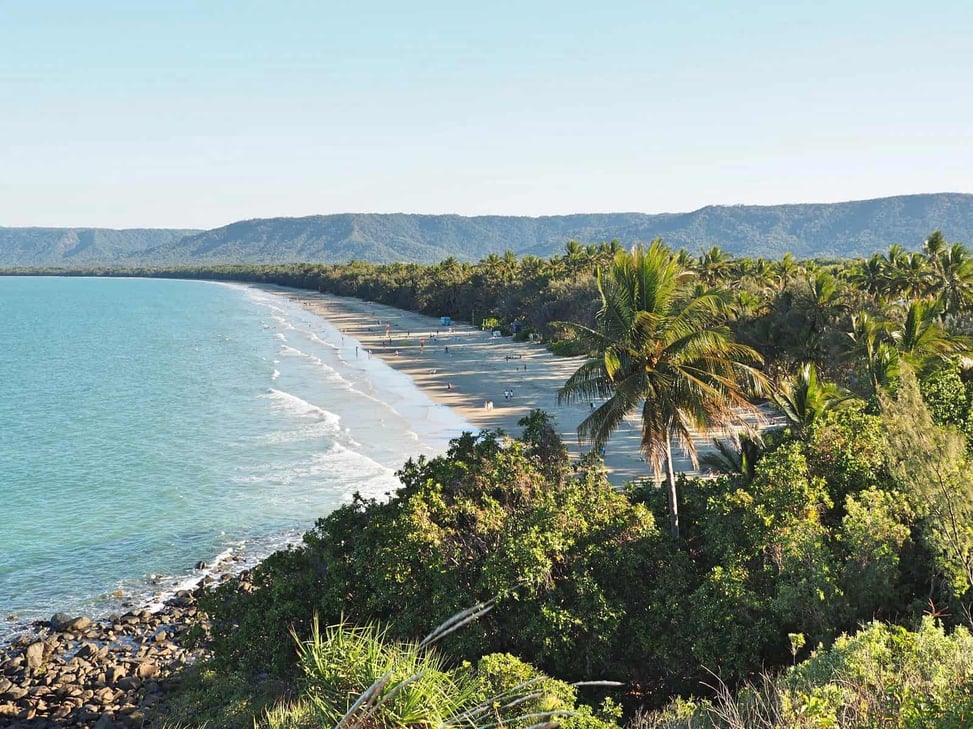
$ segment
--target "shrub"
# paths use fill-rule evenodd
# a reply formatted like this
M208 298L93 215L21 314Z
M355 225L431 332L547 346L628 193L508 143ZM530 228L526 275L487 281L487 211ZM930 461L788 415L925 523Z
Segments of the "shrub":
M559 339L549 342L548 349L556 356L563 356L568 357L579 356L588 354L584 344L576 339Z
M839 637L830 649L815 652L808 660L774 678L765 676L761 682L748 684L734 697L722 686L716 699L693 703L679 701L630 725L630 729L749 729L756 726L771 729L965 729L973 724L973 637L963 627L948 635L936 620L926 616L916 632L874 621L857 633Z
M217 589L204 605L213 618L213 648L224 665L242 670L287 672L295 657L286 635L291 625L301 634L310 632L307 616L317 612L326 621L383 622L394 639L419 639L429 624L437 624L468 605L498 599L493 613L443 642L443 650L470 661L490 652L511 652L565 679L616 678L632 666L629 605L637 605L659 533L649 512L613 490L602 472L591 471L576 479L567 477L558 447L547 439L545 424L534 420L536 438L528 432L528 442L514 441L498 433L466 434L454 441L445 457L409 461L399 473L402 486L390 501L381 503L360 498L317 523L300 548L281 553L254 570L251 589L241 590L231 582Z

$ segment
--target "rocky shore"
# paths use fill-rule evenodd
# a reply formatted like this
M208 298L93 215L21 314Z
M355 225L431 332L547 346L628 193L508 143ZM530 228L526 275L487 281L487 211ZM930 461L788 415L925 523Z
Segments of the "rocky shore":
M203 585L191 591L180 591L159 610L137 609L96 621L83 616L56 614L50 620L34 624L34 631L17 639L9 646L0 646L0 727L39 729L62 727L101 729L124 729L147 726L153 717L155 708L164 698L171 678L183 667L198 659L203 651L188 647L187 635L195 624L204 627L196 603Z

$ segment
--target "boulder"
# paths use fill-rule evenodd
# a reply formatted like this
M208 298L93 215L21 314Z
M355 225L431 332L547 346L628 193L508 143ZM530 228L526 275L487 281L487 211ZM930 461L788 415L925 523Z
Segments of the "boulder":
M13 701L17 701L27 696L29 690L13 684L5 693L6 698Z
M159 674L159 668L153 661L145 661L140 663L137 669L136 674L139 678L144 679L155 677Z
M120 679L116 682L116 686L123 691L131 691L137 689L141 684L139 678L128 676Z
M75 657L79 659L84 659L96 655L98 652L98 647L92 643L88 642L82 644L80 648L75 652Z
M72 616L62 612L57 612L50 619L50 627L57 631L61 631L65 629L65 626L73 620Z
M25 650L25 656L28 668L36 671L44 665L45 643L38 641L29 645Z
M116 725L111 715L104 712L93 726L93 729L115 729Z
M79 616L73 619L72 619L65 625L64 630L70 632L79 632L87 630L91 625L92 623L91 619L85 616Z

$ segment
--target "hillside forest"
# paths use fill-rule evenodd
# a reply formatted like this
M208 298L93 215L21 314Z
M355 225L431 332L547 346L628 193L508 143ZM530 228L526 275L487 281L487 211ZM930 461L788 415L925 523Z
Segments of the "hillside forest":
M696 256L660 242L628 251L617 243L570 244L556 257L492 255L476 263L296 265L133 270L129 273L270 283L349 296L543 339L555 353L588 355L561 395L598 392L606 401L583 430L593 444L610 432L619 408L642 415L644 451L661 476L612 489L596 453L571 465L547 414L537 411L521 421L522 433L463 434L442 457L410 459L397 474L402 486L386 500L357 499L318 521L302 542L210 592L203 602L210 625L197 634L212 656L189 673L165 709L169 726L533 727L964 727L973 725L973 262L969 249L934 232L915 253L896 246L859 260L740 259L714 247ZM705 479L666 474L667 452L693 424L731 421L736 408L772 405L787 419L786 427L758 433L742 429L707 460Z

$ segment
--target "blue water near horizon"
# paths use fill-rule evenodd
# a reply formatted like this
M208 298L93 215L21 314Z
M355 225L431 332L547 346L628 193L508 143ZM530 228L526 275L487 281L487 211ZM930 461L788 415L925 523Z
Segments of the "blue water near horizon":
M60 610L97 615L118 608L118 598L140 605L199 576L192 565L231 555L247 564L296 539L312 524L357 492L380 497L399 487L393 473L411 456L440 454L453 436L472 427L454 412L429 400L408 378L377 360L355 355L355 341L289 298L259 288L207 282L145 279L0 277L0 638L28 620L43 619Z

